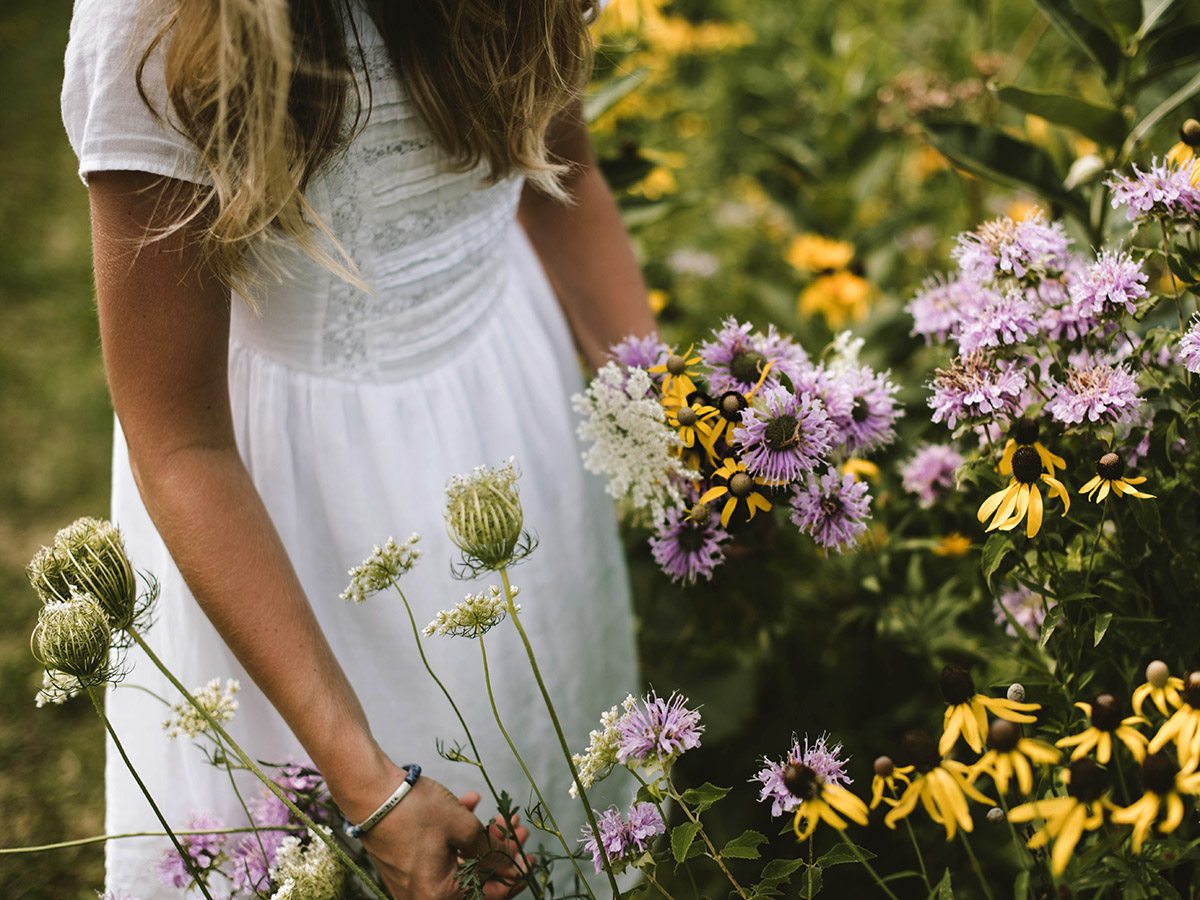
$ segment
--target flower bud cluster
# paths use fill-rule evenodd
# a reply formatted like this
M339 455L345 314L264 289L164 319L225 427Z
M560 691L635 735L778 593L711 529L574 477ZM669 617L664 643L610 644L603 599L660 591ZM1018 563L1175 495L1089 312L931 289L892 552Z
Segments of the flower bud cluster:
M349 570L350 584L340 595L340 599L361 604L368 596L389 587L404 574L411 570L419 558L421 550L416 546L420 539L419 534L414 533L402 544L397 544L394 538L389 538L383 547L376 546L371 556L360 565Z
M239 705L234 696L240 691L240 683L234 679L228 679L222 689L220 678L214 678L204 686L193 690L192 694L198 703L213 720L223 723L231 721ZM163 724L167 737L173 739L185 734L193 739L209 731L210 723L187 699L172 705L172 714Z
M439 611L433 620L422 630L425 636L441 635L458 636L472 638L481 636L504 620L507 615L507 600L502 589L493 585L486 591L474 595L468 594L465 599L450 610ZM519 590L514 584L511 589L513 599L517 596ZM521 608L519 604L513 604L518 613Z
M523 528L523 511L516 484L520 474L511 459L495 467L479 466L470 474L455 476L446 487L447 500L445 520L450 539L462 552L465 572L495 571L517 563L532 551L532 541Z

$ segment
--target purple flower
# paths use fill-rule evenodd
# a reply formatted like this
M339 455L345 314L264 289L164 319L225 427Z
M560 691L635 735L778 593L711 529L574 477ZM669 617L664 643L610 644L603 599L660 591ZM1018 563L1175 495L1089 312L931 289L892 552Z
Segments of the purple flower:
M1012 623L1013 620L1032 637L1037 638L1040 634L1041 626L1046 614L1046 604L1043 596L1035 593L1023 585L1018 585L1000 593L994 600L995 620L998 625L1005 625L1007 634L1012 637L1018 637ZM1005 610L1012 616L1011 621Z
M1133 421L1139 415L1140 403L1136 381L1124 366L1099 365L1068 368L1066 383L1050 382L1054 393L1046 408L1056 421L1066 424L1076 424L1084 421L1113 423Z
M631 335L609 348L609 357L621 365L647 369L665 362L669 349L656 335L641 337Z
M179 844L202 873L212 866L220 852L225 839L223 834L207 835L179 835ZM178 850L172 847L165 850L157 868L159 877L164 885L184 889L194 880L186 862ZM223 822L211 815L204 813L193 813L190 818L188 830L217 830L225 827Z
M1177 352L1180 360L1188 371L1194 373L1200 373L1200 317L1194 316L1189 327L1180 339Z
M1039 311L1022 290L1010 289L1004 292L989 291L984 294L984 302L976 308L964 311L966 320L961 329L959 340L960 352L964 354L984 348L993 348L1025 341L1039 332L1038 315Z
M1119 318L1122 314L1136 312L1136 301L1148 296L1145 284L1148 278L1139 262L1126 252L1104 251L1082 277L1070 288L1070 303L1080 318L1087 316L1096 319L1106 319Z
M621 871L629 861L647 850L655 837L665 833L665 824L658 810L652 803L638 802L631 807L628 820L623 819L619 810L613 807L597 815L596 823L600 838L599 843L590 827L584 826L581 841L586 851L591 853L596 873L603 872L603 860L600 850L601 843L614 871Z
M899 388L888 379L889 373L877 373L868 366L846 370L837 378L852 400L848 412L829 413L839 433L839 447L851 454L860 454L890 443L895 437L894 425L902 413L893 396Z
M904 489L910 493L917 495L919 505L923 508L929 508L942 496L943 492L954 486L954 473L964 462L963 457L952 447L944 445L926 445L918 450L910 460L901 467L900 472Z
M950 368L936 370L932 385L933 393L928 402L934 413L931 418L934 423L945 421L948 427L954 428L959 421L971 421L994 415L1012 415L1028 382L1019 367L998 368L987 351L977 351L954 360Z
M983 224L975 231L959 235L952 255L958 262L966 278L981 285L1008 278L1035 281L1064 272L1069 263L1069 239L1061 222L1047 223L1040 209L1018 222L1005 216Z
M231 852L234 887L251 893L266 890L269 885L269 873L275 862L276 853L293 826L298 824L285 804L273 793L264 787L259 796L251 799L248 804L252 822L259 830L241 837ZM274 780L297 806L317 822L325 819L324 809L316 801L327 797L322 776L308 764L289 763L279 767Z
M708 381L708 391L714 398L730 390L747 393L755 387L766 364L773 361L772 369L764 383L768 388L780 385L777 374L785 375L794 382L809 365L807 355L802 348L789 337L779 334L771 324L766 335L751 332L751 324L740 324L731 316L724 320L720 330L714 332L715 341L703 343L699 351L701 358L711 369Z
M934 342L943 343L949 338L957 339L967 310L976 308L980 303L981 288L975 283L956 276L948 278L939 275L925 281L905 309L914 320L912 335L922 334L928 344Z
M700 735L703 730L698 711L686 708L687 699L674 692L666 701L652 692L621 716L617 724L619 737L616 755L619 762L626 765L629 760L654 768L666 765L687 750L700 746Z
M771 388L761 396L761 409L758 402L742 411L742 424L735 429L733 439L741 448L741 457L749 474L762 477L770 486L790 483L819 464L830 450L830 440L834 433L828 416L820 404L807 394L796 395L786 388Z
M1200 214L1200 190L1192 184L1188 170L1174 167L1165 160L1160 164L1155 157L1149 171L1143 172L1133 165L1133 178L1115 173L1105 184L1113 190L1111 203L1114 209L1125 205L1128 221L1143 224L1150 220L1187 220Z
M842 475L838 469L832 467L819 479L810 472L806 484L794 485L791 521L824 548L842 550L855 543L859 534L866 530L870 501L867 482L855 482L852 474Z
M692 518L687 510L667 509L666 518L657 525L655 534L648 540L654 560L673 581L691 585L699 575L710 580L714 569L724 561L723 543L729 538L728 532L720 526L718 516L710 515L701 521Z
M803 799L791 793L784 780L786 765L805 765L812 769L823 782L838 784L848 787L853 783L844 770L849 758L839 758L843 746L839 743L831 749L827 747L828 735L823 734L810 745L806 735L803 748L794 736L792 747L782 762L776 762L766 757L762 760L765 767L751 779L761 782L760 802L772 801L772 816L777 817L794 811Z
M850 385L820 363L806 368L797 378L792 379L796 395L807 394L820 402L829 418L836 425L837 420L849 417L852 413L854 405L854 398ZM837 443L843 442L839 436L835 435L830 439Z

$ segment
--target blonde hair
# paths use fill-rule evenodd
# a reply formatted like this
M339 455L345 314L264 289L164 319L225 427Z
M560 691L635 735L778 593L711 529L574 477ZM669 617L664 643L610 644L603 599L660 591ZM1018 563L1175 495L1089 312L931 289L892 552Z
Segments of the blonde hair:
M310 182L353 137L370 102L359 95L350 60L351 40L360 59L362 53L348 0L145 0L168 4L137 67L137 87L147 105L199 148L201 185L187 221L201 222L201 247L218 277L248 296L259 271L272 271L270 246L284 238L345 279L359 283L352 263L304 195ZM587 24L597 12L596 0L418 0L401 6L393 0L372 0L370 10L417 108L455 171L484 166L489 184L521 172L550 196L566 199L561 181L567 167L552 156L546 140L550 121L578 98L590 72L591 50ZM160 48L169 109L155 110L143 86L144 68Z

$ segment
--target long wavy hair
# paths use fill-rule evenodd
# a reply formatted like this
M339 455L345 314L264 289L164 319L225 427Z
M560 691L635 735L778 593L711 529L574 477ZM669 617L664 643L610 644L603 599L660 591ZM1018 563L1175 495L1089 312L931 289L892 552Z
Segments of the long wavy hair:
M362 0L145 0L164 5L137 69L137 87L147 105L199 149L196 200L187 221L199 224L201 246L214 271L232 287L247 295L261 270L271 271L271 244L286 239L344 278L358 283L353 264L305 198L310 181L351 141L370 107L369 80L365 100L352 73L352 54L363 57L350 6ZM562 179L567 167L550 152L546 137L550 121L578 98L590 72L591 52L588 24L599 11L595 0L370 0L368 9L419 112L444 152L450 169L464 171L480 166L491 184L520 172L547 194L566 200ZM155 109L143 85L144 69L160 50L169 109Z

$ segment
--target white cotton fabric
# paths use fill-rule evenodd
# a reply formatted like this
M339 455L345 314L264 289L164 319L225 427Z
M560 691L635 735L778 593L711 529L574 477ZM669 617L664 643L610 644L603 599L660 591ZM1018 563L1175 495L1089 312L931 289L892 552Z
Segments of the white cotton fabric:
M511 577L521 589L522 614L574 751L582 751L602 712L637 687L627 581L613 516L598 479L584 473L569 398L582 384L568 329L538 261L514 218L521 183L514 179L486 188L478 173L451 174L388 61L383 42L365 15L357 24L365 45L374 103L365 129L310 193L311 202L354 259L373 294L352 287L296 252L281 257L288 276L263 290L260 318L235 297L230 343L229 380L240 452L291 556L322 626L366 709L376 736L398 763L417 762L457 793L479 789L488 797L473 768L439 760L436 745L465 742L458 723L420 664L410 623L399 596L379 594L358 608L339 599L349 570L386 539L421 532L422 559L402 581L419 628L488 581L456 582L449 573L453 549L442 525L443 487L450 476L515 456L527 522L541 546ZM125 169L198 180L194 148L143 105L133 82L140 39L136 0L77 0L66 59L62 114L85 181L93 171ZM197 687L216 677L241 679L240 707L230 729L252 756L270 762L304 758L302 749L232 656L193 600L138 497L119 427L114 452L112 511L135 565L157 578L161 593L149 642L186 686ZM138 770L173 826L186 827L191 813L207 812L234 824L245 820L224 772L211 767L191 740L164 737L165 705L146 693L122 685L109 693L109 717ZM507 621L487 636L486 646L503 718L573 846L583 818L569 802L566 770L515 631ZM491 719L477 641L440 637L422 640L432 664L460 704L497 785L526 805L530 792ZM107 846L108 887L147 900L181 896L160 884L154 869L168 843L165 838L113 840ZM155 818L110 743L106 773L109 834L158 829ZM134 652L128 681L174 701L172 689L147 660ZM162 110L162 78L153 61L146 68L147 90ZM247 800L260 789L242 778Z

